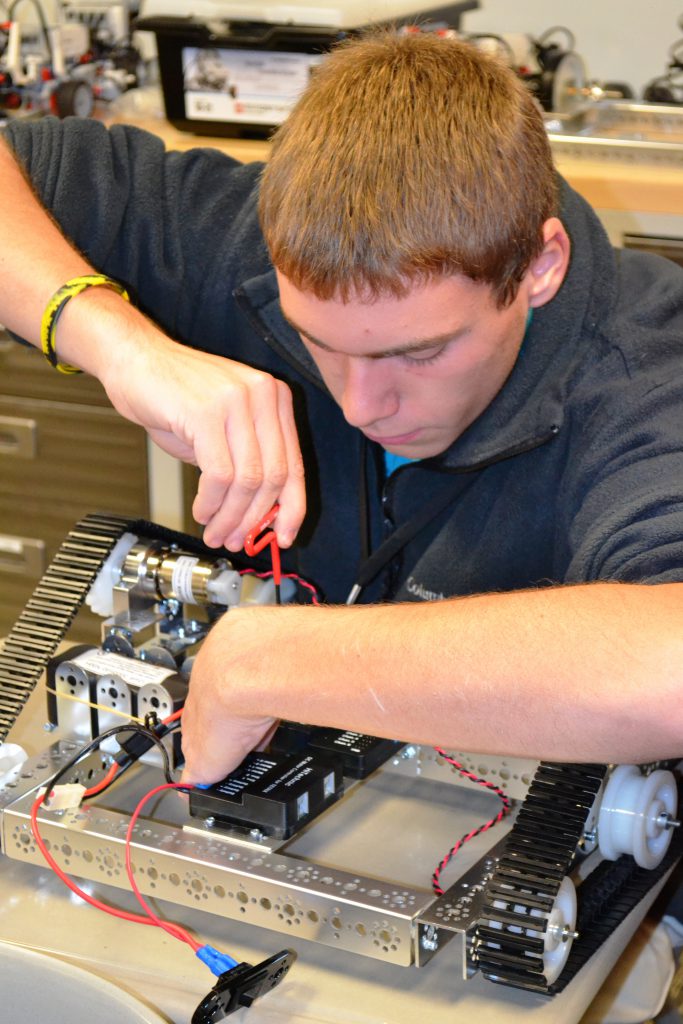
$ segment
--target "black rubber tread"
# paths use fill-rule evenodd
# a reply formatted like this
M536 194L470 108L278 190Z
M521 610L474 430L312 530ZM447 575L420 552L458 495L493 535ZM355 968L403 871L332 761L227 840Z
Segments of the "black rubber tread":
M677 828L665 857L655 869L647 870L639 867L631 856L624 855L615 862L603 861L582 883L577 892L578 900L577 929L579 936L572 945L565 968L555 984L550 989L551 995L561 991L659 880L676 864L683 852L683 836Z
M483 909L475 931L475 953L478 967L489 980L537 992L550 993L543 971L544 936L548 918L563 880L568 873L575 857L577 846L583 835L586 821L607 770L605 765L558 764L542 762L538 767L516 821L507 838L503 853L486 888Z
M91 513L79 521L69 533L6 638L0 653L0 742L5 739L42 674L49 659L57 650L105 560L123 533L132 529L137 522L113 515Z
M0 652L0 743L6 737L84 601L100 569L120 537L127 532L214 559L228 554L207 547L200 539L139 518L131 519L108 513L92 513L77 522L65 539L8 635Z
M484 909L475 931L475 956L480 970L491 981L547 995L559 993L648 892L670 869L683 854L683 835L676 833L663 861L653 871L639 868L632 856L623 856L616 862L603 861L577 888L577 936L572 944L564 969L557 981L549 986L543 972L543 948L547 918L563 878L569 873L592 806L608 769L606 765L540 764L515 823L508 836L502 857L486 889ZM673 766L668 762L651 768Z

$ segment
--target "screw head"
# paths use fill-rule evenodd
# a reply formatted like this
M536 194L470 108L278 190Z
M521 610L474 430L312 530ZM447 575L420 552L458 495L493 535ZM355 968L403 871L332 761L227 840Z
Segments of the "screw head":
M424 950L432 952L438 950L439 940L439 936L438 929L429 924L421 936L420 942L421 946Z

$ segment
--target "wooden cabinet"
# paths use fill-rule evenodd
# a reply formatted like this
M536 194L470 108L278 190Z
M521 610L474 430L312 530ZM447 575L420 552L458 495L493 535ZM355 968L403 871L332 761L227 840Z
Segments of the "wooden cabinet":
M53 372L39 352L18 344L5 336L0 339L0 636L10 628L71 526L87 512L104 511L149 518L150 510L146 432L116 414L98 382L83 375L70 377ZM100 620L83 609L69 637L75 639L98 640Z

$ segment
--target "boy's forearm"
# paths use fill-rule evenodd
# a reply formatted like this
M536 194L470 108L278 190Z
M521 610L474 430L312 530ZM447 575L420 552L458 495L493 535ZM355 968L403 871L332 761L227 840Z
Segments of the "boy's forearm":
M471 751L565 761L629 762L661 759L683 755L683 634L679 626L683 609L683 585L640 586L599 584L538 591L490 595L432 603L321 609L303 608L257 609L225 615L194 664L186 749L194 766L195 741L204 750L229 745L231 719L273 716Z
M7 143L0 140L0 256L3 284L0 306L0 321L34 346L40 344L40 325L42 314L51 296L67 279L93 271L91 267L79 252L68 243L51 217L42 207Z

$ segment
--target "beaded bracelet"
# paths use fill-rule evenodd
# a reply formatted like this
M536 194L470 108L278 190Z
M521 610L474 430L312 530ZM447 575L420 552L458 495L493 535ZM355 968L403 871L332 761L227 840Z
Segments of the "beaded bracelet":
M114 290L125 300L129 302L129 296L124 287L120 284L107 276L99 274L78 276L68 281L54 293L47 305L41 321L41 348L49 364L56 370L65 374L74 374L82 372L78 368L59 362L55 347L55 332L58 320L64 308L70 299L91 287L104 286Z

